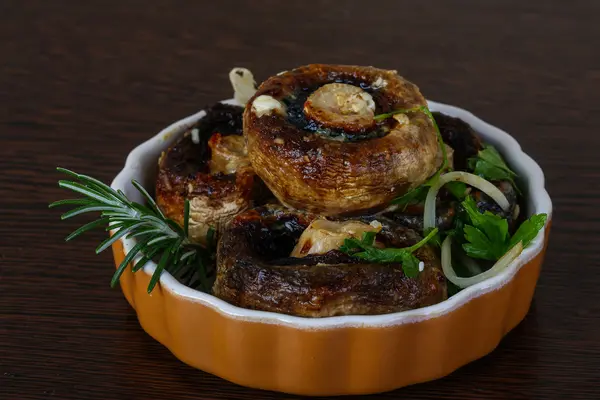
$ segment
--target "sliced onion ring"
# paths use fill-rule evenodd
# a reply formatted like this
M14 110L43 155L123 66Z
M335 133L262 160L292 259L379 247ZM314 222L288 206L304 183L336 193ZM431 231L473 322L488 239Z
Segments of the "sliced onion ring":
M501 207L503 211L508 211L510 207L510 203L504 194L495 186L490 182L476 175L467 172L459 171L453 171L440 176L438 182L429 189L426 199L424 209L424 231L435 227L436 213L435 205L437 195L442 186L451 181L461 181L480 190L490 197Z
M488 270L475 276L466 278L457 276L452 266L451 259L451 247L452 243L450 235L444 241L442 245L441 256L442 269L447 279L458 287L463 288L477 284L498 274L502 271L513 261L514 261L523 250L522 242L519 242L514 246L505 254Z

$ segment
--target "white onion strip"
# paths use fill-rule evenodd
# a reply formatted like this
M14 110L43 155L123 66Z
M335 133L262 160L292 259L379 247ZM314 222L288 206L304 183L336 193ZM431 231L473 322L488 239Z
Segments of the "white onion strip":
M426 199L424 209L424 231L435 227L436 213L435 205L437 195L442 186L451 181L461 181L482 191L491 198L501 207L503 211L508 211L510 207L510 203L504 194L495 186L490 182L476 175L462 171L453 171L440 176L438 182L429 189Z
M441 256L442 269L447 279L458 287L463 288L477 284L498 274L506 268L513 261L520 255L523 250L522 242L519 242L505 254L488 270L475 276L466 278L457 276L452 266L451 259L451 247L452 243L450 235L444 241L442 245Z

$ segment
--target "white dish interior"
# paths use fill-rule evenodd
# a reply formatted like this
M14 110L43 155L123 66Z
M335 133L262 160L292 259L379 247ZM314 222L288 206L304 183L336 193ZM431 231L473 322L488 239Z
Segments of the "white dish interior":
M230 304L212 295L195 290L180 283L166 271L161 274L160 282L163 288L187 300L200 303L230 317L263 323L288 325L300 329L331 329L350 326L377 327L403 324L440 316L461 306L473 298L500 288L512 279L519 269L538 254L543 249L546 231L542 230L523 252L499 275L467 288L443 302L430 306L418 309L382 315L356 316L343 316L323 318L307 318L241 308ZM462 119L471 125L484 141L495 146L518 175L527 200L525 213L529 214L546 213L550 222L552 211L551 200L544 186L544 174L536 162L523 152L517 141L505 132L483 121L467 111L460 108L440 103L429 101L429 109ZM153 137L136 147L128 156L124 167L111 184L114 189L121 189L132 201L143 202L142 197L130 181L134 179L147 188L153 188L157 171L157 161L162 151L166 150L179 136L205 115L203 110L170 125ZM135 239L127 239L121 238L126 253L135 245ZM140 273L152 274L156 267L155 263L149 262ZM235 100L225 100L226 104L236 104ZM139 261L139 254L134 261Z

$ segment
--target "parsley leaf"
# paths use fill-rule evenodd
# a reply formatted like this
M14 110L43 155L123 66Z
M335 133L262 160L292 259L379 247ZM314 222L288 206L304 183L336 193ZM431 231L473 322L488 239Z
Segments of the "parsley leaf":
M441 248L442 242L442 236L440 232L438 230L438 232L434 234L431 238L428 243L436 247ZM427 236L431 233L432 229L433 228L430 228L424 232L425 236Z
M510 182L516 189L517 187L513 179L518 175L509 168L500 154L493 146L487 145L478 152L477 156L469 159L467 164L474 174L478 175L485 179L493 181L506 180Z
M410 278L418 277L420 261L412 253L420 248L433 238L437 233L439 229L435 228L426 237L416 244L412 246L404 248L378 248L373 246L375 236L375 232L365 232L360 240L353 238L347 238L339 250L347 254L361 259L366 261L380 263L398 263L402 264L402 268L405 275Z
M404 206L404 210L409 205L424 202L430 186L422 185L408 192L402 196L395 199L390 203L392 204Z
M370 232L364 232L361 239L359 240L355 238L347 238L339 249L341 251L347 254L351 253L355 250L367 250L372 247L376 236L376 232L368 231Z
M513 176L517 175L508 167L503 158L500 154L493 146L489 145L485 145L483 149L478 152L478 158L503 170Z
M463 207L467 213L474 227L478 228L480 230L489 238L492 243L505 243L508 235L508 224L507 220L499 216L488 211L482 214L478 209L475 202L472 197L468 197L465 201L462 202Z
M381 249L373 247L369 247L360 252L351 255L353 256L369 262L386 263L398 263L402 264L402 268L405 275L410 278L413 278L417 276L419 271L419 261L411 252L406 249L389 248Z
M510 241L509 248L513 247L515 245L521 240L523 247L525 247L535 238L537 234L544 226L547 218L547 214L538 214L531 216L528 220L524 221L512 237Z
M464 182L456 181L447 182L444 186L453 196L459 200L461 200L465 198L467 194L466 192L467 190L467 186Z
M430 187L434 185L440 177L435 175L420 186L393 200L390 204L401 205L405 210L407 206L424 202ZM445 184L444 186L453 196L459 200L464 199L467 194L467 185L463 182L453 181Z
M504 247L504 243L495 243L490 240L485 233L481 231L481 230L470 225L466 225L464 228L464 235L467 242L463 244L463 248L470 257L489 260L494 260L499 258L496 253L500 248L500 253Z
M478 210L475 202L472 197L467 197L461 204L467 215L470 225L465 221L462 230L466 241L462 246L468 256L473 258L484 259L494 261L500 258L515 245L520 241L525 248L543 227L546 221L547 215L543 214L534 215L522 224L514 235L510 238L508 232L508 221L488 211L482 213Z
M420 260L416 258L413 254L407 252L403 252L401 256L401 262L404 274L410 278L414 278L418 276L419 272L419 266Z
M373 246L374 240L375 242L376 232L372 231L366 231L368 232L364 232L362 238L361 242L365 245L368 246Z

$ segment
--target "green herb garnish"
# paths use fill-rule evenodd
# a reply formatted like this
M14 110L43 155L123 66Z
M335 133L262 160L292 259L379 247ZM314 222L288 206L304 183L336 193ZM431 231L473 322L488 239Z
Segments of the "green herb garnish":
M189 216L189 201L185 203L183 228L174 221L165 217L153 199L137 181L133 180L132 184L142 195L146 201L147 206L129 200L121 190L116 191L107 185L91 177L79 174L63 168L56 168L76 181L59 180L59 187L70 190L84 196L83 198L62 200L50 204L51 208L64 205L79 206L61 215L62 220L81 214L91 212L100 212L100 218L81 227L65 238L68 241L93 228L100 227L114 231L112 235L101 243L96 250L97 254L105 250L122 237L136 239L137 243L127 254L117 269L111 281L111 286L115 286L123 272L139 253L141 258L133 268L133 273L139 270L154 258L158 260L157 267L151 278L147 291L151 292L159 280L164 269L182 280L188 280L188 284L199 281L199 288L205 291L210 290L206 265L211 256L207 249L190 241L188 236Z
M463 182L457 181L450 181L452 182L447 182L444 186L456 199L460 200L464 199L467 195L467 186L468 185Z
M513 179L518 175L508 167L500 153L491 145L484 145L483 149L478 152L477 156L473 157L468 160L468 165L474 174L478 175L485 179L493 181L506 180L510 182L518 191L518 188Z
M509 249L511 248L519 242L521 242L524 248L536 237L538 233L544 226L546 222L547 218L547 214L535 214L521 224L515 233L511 238L508 246L506 247Z
M353 238L345 239L344 243L339 250L347 254L361 259L366 261L378 263L401 263L405 275L410 278L415 278L419 272L419 259L415 257L412 253L423 246L437 234L438 230L436 227L423 239L414 245L406 248L378 248L373 245L376 234L375 232L365 232L360 240Z
M496 215L488 211L481 213L472 197L468 197L461 203L468 216L470 225L465 223L463 230L466 243L463 244L463 248L467 255L473 258L483 259L495 261L502 257L507 251L520 241L525 248L543 227L547 218L547 214L537 214L524 221L512 237L509 236L507 220Z
M409 205L419 204L425 202L426 197L430 187L431 186L426 183L408 192L404 195L393 200L392 200L391 204L402 206L404 211ZM444 186L456 199L461 200L465 198L467 194L467 186L465 183L457 181L452 181L445 184Z
M391 203L396 205L403 206L403 209L412 204L418 204L424 202L430 187L424 184L420 186L404 194L404 195L394 199Z
M206 237L207 248L215 250L217 242L216 231L214 227L210 226L208 229Z

